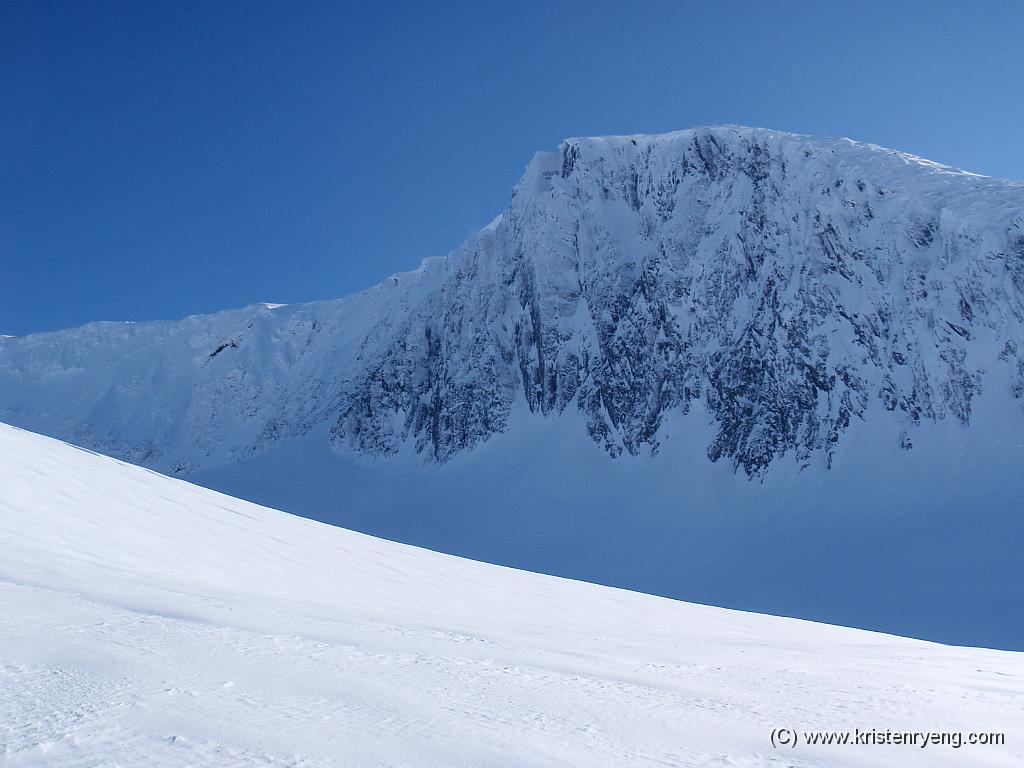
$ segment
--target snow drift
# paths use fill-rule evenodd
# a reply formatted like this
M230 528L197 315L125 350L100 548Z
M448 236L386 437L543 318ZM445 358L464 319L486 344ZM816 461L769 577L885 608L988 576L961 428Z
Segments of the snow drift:
M368 537L261 507L0 424L0 760L11 768L40 765L395 766L753 766L1018 765L1023 757L1017 735L1024 701L1024 661L1019 654L945 646L795 620L733 612L477 563ZM776 728L1006 732L1003 746L806 746L773 750L770 731Z

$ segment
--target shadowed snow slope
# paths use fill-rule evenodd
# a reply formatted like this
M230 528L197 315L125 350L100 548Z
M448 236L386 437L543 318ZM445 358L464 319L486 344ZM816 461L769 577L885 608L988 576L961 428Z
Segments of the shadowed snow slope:
M952 647L815 623L723 610L468 561L377 539L267 509L0 424L0 758L4 765L419 766L794 766L1020 765L1020 724L1024 719L1024 659L1017 653ZM1006 746L801 746L774 752L768 739L773 728L1007 731Z

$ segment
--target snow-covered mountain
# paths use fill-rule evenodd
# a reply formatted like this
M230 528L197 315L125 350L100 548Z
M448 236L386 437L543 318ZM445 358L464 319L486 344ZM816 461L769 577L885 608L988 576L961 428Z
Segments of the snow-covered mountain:
M296 306L265 305L167 323L96 323L64 332L0 339L0 419L305 514L457 553L659 592L971 642L1020 645L1024 624L1007 617L1003 603L1021 597L1019 558L1002 558L1007 532L1020 532L1024 415L1024 185L977 176L876 146L738 127L714 127L656 136L572 139L530 161L505 213L455 251L347 299ZM920 585L873 587L866 562ZM941 616L948 589L973 622ZM828 559L815 586L802 583L816 557ZM851 580L856 594L845 603L826 596ZM934 574L935 552L947 552L951 571ZM769 575L751 580L751 559ZM756 554L766 543L787 557Z
M477 563L380 540L276 512L0 424L0 759L4 766L438 766L523 767L608 766L1014 766L1024 758L1017 734L1024 710L1024 658L1018 653L950 647L857 630L712 608ZM805 733L854 731L936 734L945 743L809 745ZM779 727L795 731L800 743L772 748L772 732ZM1003 744L969 744L970 733L1003 734Z
M983 178L878 147L725 126L664 135L567 140L558 153L540 153L530 162L506 212L453 253L348 299L294 307L265 305L172 323L92 324L78 330L3 341L3 416L168 471L195 470L233 461L330 422L335 448L380 456L410 445L430 460L444 461L506 429L515 400L544 415L580 409L590 435L613 455L655 450L665 414L703 404L718 426L707 455L757 475L787 453L801 463L830 459L848 427L876 402L898 415L908 448L921 421L952 419L969 424L973 402L984 386L1024 393L1024 185Z

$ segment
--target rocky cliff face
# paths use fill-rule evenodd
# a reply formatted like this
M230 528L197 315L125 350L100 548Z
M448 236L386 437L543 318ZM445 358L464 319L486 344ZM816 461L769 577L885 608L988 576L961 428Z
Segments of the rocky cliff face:
M234 461L327 423L335 449L377 456L415 449L426 461L443 462L507 429L514 403L553 418L573 408L582 411L588 433L612 455L656 451L665 415L699 405L714 418L716 432L706 455L756 477L785 455L805 465L818 456L827 464L851 422L887 412L904 425L901 446L912 451L917 424L950 418L969 425L974 401L989 387L1024 396L1024 186L976 176L878 147L737 127L714 127L664 135L566 140L557 153L540 153L530 162L504 214L454 252L348 299L300 306L256 307L173 323L95 325L60 333L0 340L0 418L164 470L187 471Z

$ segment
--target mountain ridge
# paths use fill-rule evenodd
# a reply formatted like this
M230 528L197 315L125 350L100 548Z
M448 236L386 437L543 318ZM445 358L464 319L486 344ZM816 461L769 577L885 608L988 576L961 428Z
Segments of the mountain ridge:
M64 333L103 352L103 334L137 336L159 351L183 334L192 360L173 360L181 369L176 397L192 422L186 435L172 435L173 409L157 401L163 420L134 430L101 414L113 401L134 420L149 418L156 372L129 372L140 392L111 371L108 386L59 419L9 395L0 399L0 415L14 423L87 443L125 458L173 472L195 471L256 452L329 419L333 449L386 457L410 445L428 460L442 462L505 429L512 402L521 397L531 410L555 416L574 406L587 415L587 432L612 455L655 450L664 414L701 401L721 426L707 453L712 461L727 460L753 478L788 453L807 465L815 454L830 457L847 426L877 397L907 423L906 446L921 419L968 418L987 370L1003 368L1017 397L1024 388L1021 288L1024 278L1024 186L979 176L873 145L733 126L716 126L666 134L566 139L556 153L537 153L528 164L506 211L454 251L343 299L272 308L268 304L156 324L104 325L4 341L0 349L0 382L9 391L77 374L66 349L44 366L45 348ZM272 350L254 352L233 369L206 376L256 333L271 337ZM318 369L300 370L301 344L325 346ZM28 347L21 370L17 348Z

